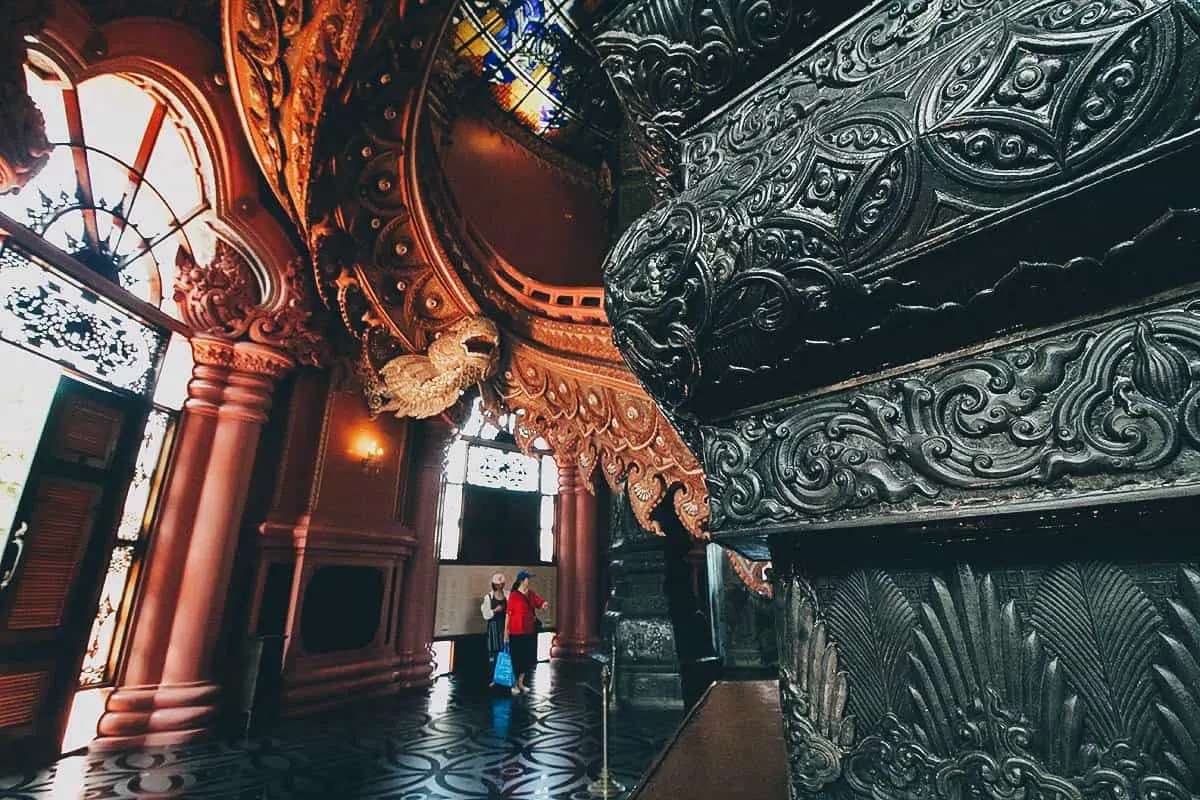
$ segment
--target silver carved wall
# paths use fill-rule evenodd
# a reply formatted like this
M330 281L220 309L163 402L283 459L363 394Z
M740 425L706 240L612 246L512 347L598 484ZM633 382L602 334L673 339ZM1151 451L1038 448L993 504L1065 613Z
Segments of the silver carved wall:
M939 260L936 249L1078 192L1082 183L1111 180L1186 146L1196 135L1198 11L1190 0L910 0L877 4L854 23L814 46L682 137L682 191L631 226L607 261L607 309L616 340L638 377L691 436L696 419L722 415L751 402L769 402L822 385L805 381L813 361L863 342L878 350L911 319L945 313L991 294L1016 265L981 252ZM933 336L913 345L914 357L938 353ZM1110 211L1116 225L1138 216Z
M1200 203L1192 178L1200 168L1200 3L1188 0L899 0L874 4L725 105L680 126L678 164L664 163L677 191L625 231L606 264L606 310L625 359L705 463L714 539L775 562L781 696L793 797L1157 800L1200 797L1200 387Z
M1194 797L1200 788L1200 573L1195 564L1161 565L1149 574L1104 562L1071 560L1033 572L982 572L963 562L931 576L864 568L823 580L827 601L821 602L808 578L798 574L780 585L788 626L781 634L781 679L793 798L842 795L883 798L1123 798L1140 800ZM1142 582L1161 576L1171 578L1157 603Z

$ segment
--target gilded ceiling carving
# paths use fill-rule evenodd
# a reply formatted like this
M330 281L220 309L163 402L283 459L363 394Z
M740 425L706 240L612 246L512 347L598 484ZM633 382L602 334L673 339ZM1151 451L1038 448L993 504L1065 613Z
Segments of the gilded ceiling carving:
M499 273L495 254L468 229L448 199L435 154L438 101L430 80L432 54L438 50L445 7L405 8L404 17L375 20L360 43L364 19L340 2L320 2L306 19L298 5L234 0L225 6L225 39L244 122L263 169L300 224L312 252L318 292L361 345L369 405L375 410L425 417L491 371L486 361L439 368L440 348L452 353L476 319L493 319L507 347L500 348L497 392L522 418L520 443L527 448L540 435L590 475L598 466L612 487L626 480L640 523L656 530L649 513L669 496L683 524L696 536L706 536L707 498L701 466L622 363L600 309L566 311L546 302L537 311L516 300ZM313 124L332 88L343 87L342 107Z
M529 345L514 344L501 384L501 394L508 407L523 410L516 432L517 443L528 449L537 437L544 437L560 458L572 458L588 479L598 469L612 489L618 492L622 479L626 480L631 505L640 525L649 530L662 531L650 515L674 486L680 487L671 497L680 520L694 536L705 537L708 511L704 478L700 465L654 405L623 368L555 357Z
M223 4L223 38L233 88L252 147L273 190L298 223L303 225L312 167L312 147L327 94L338 85L344 75L364 23L374 4L345 0L318 0L308 5L298 0L232 0Z

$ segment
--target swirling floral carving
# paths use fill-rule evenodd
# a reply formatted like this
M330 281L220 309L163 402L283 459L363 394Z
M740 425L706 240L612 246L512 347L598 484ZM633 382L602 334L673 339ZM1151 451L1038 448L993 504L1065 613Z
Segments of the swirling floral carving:
M1166 468L1186 449L1200 449L1200 388L1189 365L1200 359L1200 309L1186 305L1149 312L1141 317L964 360L784 412L742 418L726 429L702 428L715 532L832 513L882 503L899 503L918 496L932 500L955 488L987 493L1018 486L1053 486L1065 477L1149 473Z
M194 332L229 341L242 339L284 350L302 364L320 365L328 361L329 351L320 319L313 311L314 300L305 280L306 264L299 257L284 270L282 285L273 288L273 292L264 298L250 266L239 252L223 240L217 240L213 260L206 266L199 265L186 250L180 247L176 257L176 279L174 297L183 319Z
M601 32L595 41L604 66L633 121L639 155L646 169L658 179L660 191L666 197L679 191L679 136L687 123L728 95L753 72L756 59L776 53L817 22L811 14L801 14L793 4L774 0L691 0L683 3L651 3L655 10L615 20L613 29Z
M1181 54L1178 15L1169 5L1138 7L1116 0L1071 5L1034 0L1005 3L947 1L939 5L919 2L887 4L803 56L756 93L700 127L683 143L685 189L628 229L608 258L606 306L617 344L645 385L683 425L691 414L729 412L730 403L709 399L732 387L751 386L761 402L775 401L766 382L791 371L808 349L852 346L917 305L935 315L947 303L964 303L954 278L930 275L902 290L887 282L892 267L923 244L920 231L936 228L940 237L957 236L996 207L996 192L1018 202L1061 190L1083 170L1146 150L1130 151L1179 126L1160 116ZM937 219L942 207L929 196L944 178L956 184L952 194L967 201L951 219ZM911 303L917 294L934 300Z

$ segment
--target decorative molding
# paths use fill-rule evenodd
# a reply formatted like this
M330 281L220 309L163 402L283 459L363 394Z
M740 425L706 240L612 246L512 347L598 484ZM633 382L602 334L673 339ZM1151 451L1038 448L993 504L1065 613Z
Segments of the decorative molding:
M1132 570L1104 562L1066 562L1036 570L981 573L965 562L953 567L948 579L935 572L901 577L882 570L857 570L822 580L822 605L805 576L788 576L780 588L789 605L788 624L781 628L781 691L794 799L824 796L821 790L857 797L1056 797L1077 800L1118 796L1130 798L1193 798L1200 788L1196 743L1200 728L1200 576L1192 563L1175 566L1173 588L1163 570ZM1157 605L1148 593L1147 580L1169 598ZM813 699L837 701L829 707L814 706Z
M272 189L302 230L307 224L306 210L313 166L313 146L327 97L340 85L372 8L371 4L358 3L351 0L320 0L310 4L294 0L234 0L222 4L222 30L227 69L251 146Z
M37 0L6 0L0 11L0 108L3 112L0 116L0 195L17 192L36 176L48 161L52 148L47 138L43 116L29 96L24 71L26 44L24 37L36 35L47 22L51 9L48 3Z
M174 295L181 317L195 333L228 340L244 339L286 351L299 362L318 366L329 361L329 349L310 309L311 303L305 277L306 267L302 258L297 257L284 272L282 290L274 300L263 304L251 266L239 252L223 240L217 239L213 259L207 267L200 267L182 246L176 254L176 280Z
M969 501L978 514L1044 498L1066 499L1165 486L1200 485L1192 465L1200 446L1200 385L1193 365L1200 363L1200 302L1185 299L981 352L800 403L792 407L738 418L725 427L702 427L714 534L759 531L768 526L813 524L836 519L886 517L922 510L934 510Z
M272 379L280 378L295 367L295 363L288 355L268 346L252 342L232 342L226 339L200 334L192 337L190 341L194 361L197 365L223 368L235 372ZM269 403L269 386L260 399L262 403Z
M518 444L528 451L539 436L545 439L558 458L574 460L589 487L597 467L615 494L626 483L630 503L641 527L662 534L659 524L652 517L653 510L670 495L679 519L693 536L707 539L708 502L700 465L651 401L618 369L548 357L535 348L514 344L499 390L505 405L520 413L515 434Z
M652 396L682 425L795 393L811 354L835 353L877 332L904 331L903 321L918 315L937 316L996 284L998 265L956 265L954 269L919 258L934 247L1073 190L1080 182L1150 161L1166 146L1194 133L1198 39L1194 10L1183 0L1100 0L1085 6L1053 0L956 0L944 3L885 3L800 55L747 96L698 126L683 139L682 192L632 224L606 260L606 307L617 345Z

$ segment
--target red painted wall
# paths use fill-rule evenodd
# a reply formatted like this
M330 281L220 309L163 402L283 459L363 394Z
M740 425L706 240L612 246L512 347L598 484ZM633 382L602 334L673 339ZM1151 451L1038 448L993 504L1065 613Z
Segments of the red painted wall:
M600 286L602 259L608 244L608 217L596 186L539 157L523 145L483 120L459 117L441 154L445 175L463 215L496 252L525 275L548 284L562 286Z

